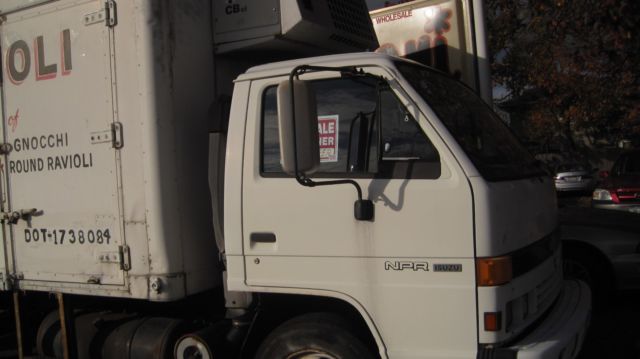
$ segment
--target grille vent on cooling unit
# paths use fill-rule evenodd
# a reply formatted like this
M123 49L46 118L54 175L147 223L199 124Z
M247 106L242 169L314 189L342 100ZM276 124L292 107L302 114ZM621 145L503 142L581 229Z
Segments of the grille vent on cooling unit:
M372 28L371 21L365 3L360 1L327 0L328 5L333 23L334 27L338 30L351 34L371 42L377 42L376 38ZM352 39L348 39L342 36L334 34L333 36L335 40L344 42L348 44L353 44L357 42ZM363 42L358 46L367 47Z

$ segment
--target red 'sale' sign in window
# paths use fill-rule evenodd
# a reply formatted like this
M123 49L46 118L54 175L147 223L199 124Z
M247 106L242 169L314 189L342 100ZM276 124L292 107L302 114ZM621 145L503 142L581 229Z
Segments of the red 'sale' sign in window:
M338 162L338 152L339 116L337 115L330 115L328 116L319 116L318 119L319 139L320 155L320 162Z

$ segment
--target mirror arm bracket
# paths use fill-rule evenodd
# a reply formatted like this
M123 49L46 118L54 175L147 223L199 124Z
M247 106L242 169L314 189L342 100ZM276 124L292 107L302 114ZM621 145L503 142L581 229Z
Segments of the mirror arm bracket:
M374 206L372 201L367 199L365 201L362 197L362 190L359 184L355 181L350 179L316 182L309 178L299 173L296 178L299 183L304 186L311 187L334 185L349 184L353 185L356 189L358 197L354 204L354 216L357 220L364 221L373 221L374 217Z
M309 71L337 71L351 73L356 69L350 68L336 68L302 65L293 69L289 77L291 96L291 109L293 118L293 124L292 128L293 132L294 162L294 171L296 175L296 179L301 185L309 187L344 184L352 184L356 189L358 197L354 204L354 216L356 220L365 221L373 221L374 217L374 206L372 200L362 200L362 190L359 184L355 181L350 179L316 182L307 177L298 170L297 141L296 137L297 132L295 126L295 115L294 78L298 78L302 74Z

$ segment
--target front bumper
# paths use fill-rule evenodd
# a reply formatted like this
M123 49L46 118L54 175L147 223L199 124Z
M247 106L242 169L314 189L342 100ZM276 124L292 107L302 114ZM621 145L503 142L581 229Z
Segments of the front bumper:
M597 201L593 200L592 203L592 208L625 211L635 213L640 213L640 203L614 203L610 201Z
M595 187L595 183L589 182L572 182L560 181L556 181L555 184L556 191L560 192L569 191L593 191L594 187Z
M556 303L543 321L528 335L509 347L488 349L484 353L480 353L479 358L512 359L541 359L545 358L572 359L576 357L580 351L588 328L591 310L591 293L589 288L584 282L572 280L566 280L560 295Z

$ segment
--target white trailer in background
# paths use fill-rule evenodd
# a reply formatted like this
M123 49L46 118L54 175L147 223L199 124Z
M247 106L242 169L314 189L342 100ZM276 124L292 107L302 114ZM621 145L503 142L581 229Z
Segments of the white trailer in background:
M0 198L2 234L0 249L0 301L12 299L16 333L20 357L31 355L72 358L451 358L576 357L588 323L589 292L582 282L562 282L553 186L475 93L439 73L409 61L374 53L343 54L378 47L364 1L248 0L213 1L203 0L53 0L31 1L4 0L0 5L0 46L2 52Z
M380 47L375 51L409 58L453 75L475 90L488 104L492 104L492 88L490 74L490 66L483 0L416 0L372 11L370 14Z

